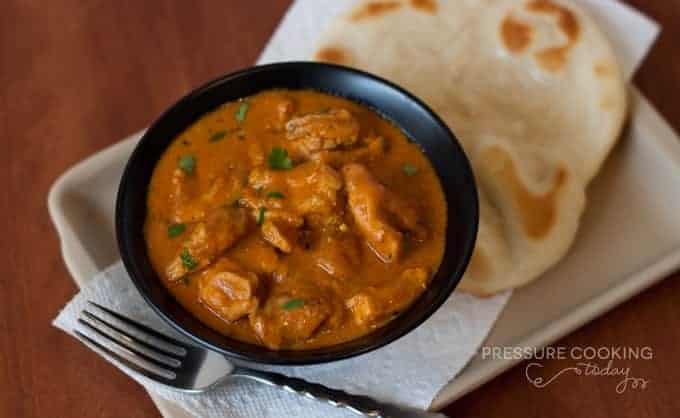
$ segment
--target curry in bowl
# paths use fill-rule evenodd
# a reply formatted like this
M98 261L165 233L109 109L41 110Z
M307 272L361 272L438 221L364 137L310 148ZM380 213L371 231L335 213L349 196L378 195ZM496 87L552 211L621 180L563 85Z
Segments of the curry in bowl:
M436 173L420 149L395 126L370 109L349 100L310 90L270 90L223 105L198 120L173 140L156 165L149 185L144 233L149 258L160 279L178 302L204 323L226 336L272 349L304 350L331 346L356 339L389 322L422 294L443 258L447 225L447 203Z

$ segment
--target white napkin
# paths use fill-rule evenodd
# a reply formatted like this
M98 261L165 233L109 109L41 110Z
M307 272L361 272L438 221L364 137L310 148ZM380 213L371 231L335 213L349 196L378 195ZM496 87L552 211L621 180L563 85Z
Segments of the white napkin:
M508 295L482 300L458 293L450 299L430 320L406 336L383 348L359 357L319 366L273 367L269 369L354 393L364 394L397 404L425 409L440 388L454 376L474 353L507 300ZM240 381L227 383L215 390L201 395L188 395L170 390L126 369L122 370L149 389L167 399L175 402L198 417L302 417L317 418L321 416L329 418L353 416L344 411L319 402L313 402L267 386ZM76 327L76 319L89 299L99 303L175 338L187 340L162 321L145 303L132 284L120 261L99 274L67 305L53 324L69 333Z
M456 293L426 322L410 334L383 348L359 357L319 366L287 367L270 367L282 373L398 404L424 409L428 407L439 390L461 370L478 349L511 295L507 292L492 298L482 299ZM179 405L197 417L271 417L330 418L350 416L347 412L322 403L305 400L277 389L249 382L229 382L209 393L198 395L188 395L172 391L128 370L122 370L151 391ZM291 7L257 63L305 59L310 56L316 39L331 18L350 7L355 0L297 0ZM179 339L184 339L171 329L148 308L132 285L121 263L116 263L89 282L64 309L54 322L56 326L71 334L78 315L87 300L93 300ZM642 60L658 33L657 24L614 0L580 0L600 23L613 43L628 77Z

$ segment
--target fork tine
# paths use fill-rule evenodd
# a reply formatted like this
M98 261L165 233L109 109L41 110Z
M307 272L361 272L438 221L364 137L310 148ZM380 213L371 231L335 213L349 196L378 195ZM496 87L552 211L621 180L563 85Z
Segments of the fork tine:
M135 361L159 375L167 378L171 380L177 377L174 370L169 370L164 364L142 354L124 345L119 341L87 322L82 320L82 318L78 318L81 334L84 330L90 339L96 338L99 344L114 352L119 356L131 361Z
M162 364L173 368L177 368L181 366L181 361L173 357L166 355L145 343L137 341L134 337L129 336L120 330L86 310L82 310L78 321L93 328L132 351Z
M188 347L184 344L176 340L166 336L144 325L134 322L123 316L111 310L92 301L88 301L88 304L97 310L99 319L105 319L108 324L116 328L120 331L149 346L165 352L165 353L183 357L188 354Z
M167 384L175 380L177 376L174 372L163 368L137 355L121 346L116 343L106 342L105 337L98 334L94 330L93 335L89 335L74 328L75 335L85 344L89 347L102 355L111 357L125 366L140 373L149 378L157 381L159 380ZM98 341L99 338L105 341Z

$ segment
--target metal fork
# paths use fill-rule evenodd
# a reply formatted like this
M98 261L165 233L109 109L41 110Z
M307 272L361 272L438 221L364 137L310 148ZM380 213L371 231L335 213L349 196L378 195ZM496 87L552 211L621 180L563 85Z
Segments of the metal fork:
M81 341L97 352L112 357L123 365L155 381L183 392L194 393L202 393L231 378L244 378L253 380L313 399L324 401L334 406L345 408L359 415L366 417L398 418L405 417L442 417L444 415L422 411L410 410L379 402L366 396L355 395L318 384L272 372L268 372L237 366L220 354L185 344L138 323L94 302L88 301L88 307L83 310L78 318L79 328L74 330Z

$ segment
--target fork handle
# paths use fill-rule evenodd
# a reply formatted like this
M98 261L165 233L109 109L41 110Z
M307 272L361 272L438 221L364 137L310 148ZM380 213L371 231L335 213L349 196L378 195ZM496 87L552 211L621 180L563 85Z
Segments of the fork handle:
M238 367L233 371L232 376L238 376L281 388L289 392L311 399L323 401L337 407L345 408L361 416L373 418L402 418L418 416L426 416L427 413L409 413L392 405L384 404L365 396L351 394L344 391L327 387L320 384L309 382L302 379L286 376L276 373Z

